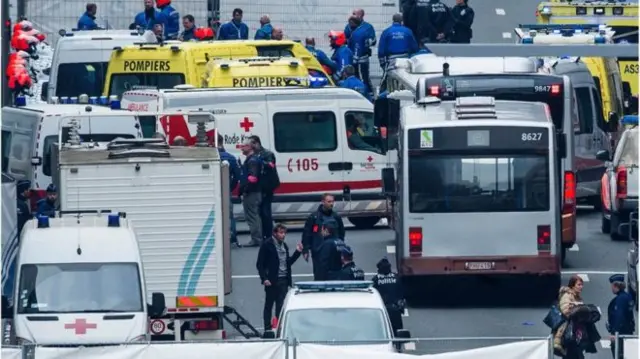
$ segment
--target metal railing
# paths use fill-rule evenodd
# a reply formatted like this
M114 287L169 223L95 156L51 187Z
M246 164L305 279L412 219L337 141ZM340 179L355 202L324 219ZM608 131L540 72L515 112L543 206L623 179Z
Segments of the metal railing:
M94 345L80 346L76 344L49 346L30 344L19 346L2 346L2 359L20 359L63 358L67 355L89 359L100 357L104 358L110 348L121 357L132 357L136 355L151 356L158 359L171 358L178 356L197 356L202 353L207 353L208 357L229 358L268 358L295 359L313 356L355 358L372 351L393 353L399 350L407 354L421 353L420 355L473 350L482 350L484 355L490 355L507 359L516 359L524 352L534 354L541 358L546 357L550 359L554 357L553 353L552 337L462 337L440 338L420 338L368 341L306 341L302 342L282 340L216 340L204 341L111 343L103 345ZM481 352L469 352L469 358L475 358ZM520 343L517 348L504 344ZM362 354L353 349L362 350Z
M639 349L638 335L622 335L615 333L614 340L611 344L611 348L613 355L614 359L638 359Z

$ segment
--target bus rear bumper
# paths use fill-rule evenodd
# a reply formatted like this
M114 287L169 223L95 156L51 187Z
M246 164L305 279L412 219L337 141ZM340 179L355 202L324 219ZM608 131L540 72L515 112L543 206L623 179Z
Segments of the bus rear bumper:
M560 274L561 269L559 257L555 255L539 256L480 257L437 257L403 258L400 267L400 273L404 276L429 276L452 275L468 276L483 275L556 275Z

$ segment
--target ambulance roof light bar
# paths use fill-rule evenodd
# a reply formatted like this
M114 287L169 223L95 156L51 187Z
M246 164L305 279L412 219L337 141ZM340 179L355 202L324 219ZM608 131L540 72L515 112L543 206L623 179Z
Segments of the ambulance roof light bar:
M310 292L343 291L356 290L371 290L373 283L370 281L327 281L323 282L298 282L293 285L296 290L296 294L300 293L301 291Z

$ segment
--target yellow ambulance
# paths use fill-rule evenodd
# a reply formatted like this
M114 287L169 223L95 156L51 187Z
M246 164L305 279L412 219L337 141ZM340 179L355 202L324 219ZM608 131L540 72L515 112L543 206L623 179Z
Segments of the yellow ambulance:
M305 65L299 60L295 58L279 58L257 57L255 58L249 58L233 60L223 60L225 59L211 60L207 65L207 72L206 87L213 88L238 88L278 87L293 86L307 86L309 74Z
M142 88L147 87L165 89L172 88L177 85L187 84L197 87L206 87L208 83L207 63L216 59L236 59L256 57L286 57L298 59L306 68L310 76L327 78L328 84L334 84L315 57L300 43L288 40L240 40L235 41L186 42L168 41L160 44L156 43L144 43L114 48L109 64L103 94L107 96L112 95L121 96L123 92L136 88Z

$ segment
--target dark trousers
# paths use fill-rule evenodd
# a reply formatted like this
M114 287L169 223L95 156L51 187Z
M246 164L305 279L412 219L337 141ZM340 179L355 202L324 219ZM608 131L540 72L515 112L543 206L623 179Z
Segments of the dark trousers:
M277 283L271 283L271 286L265 286L265 302L263 312L264 328L265 331L271 329L271 320L273 316L273 307L275 303L275 317L279 318L283 303L288 290L288 282L287 278L279 278Z
M370 64L368 61L364 63L356 63L354 64L356 75L365 85L367 87L366 91L369 93L373 93L373 87L370 78Z
M561 358L568 359L583 359L585 358L583 350L577 347L579 346L576 345L570 345L565 348L566 352L566 355Z
M617 359L624 359L624 339L620 338L618 340L617 346L614 340L611 341L610 350L611 348L612 358L616 359L616 347L618 351L618 355Z
M398 330L403 329L402 313L399 309L395 308L387 307L387 310L392 327L395 336Z
M311 254L313 269L314 281L323 281L328 280L327 278L328 274L326 273L325 272L321 266L318 253L313 252Z
M273 199L273 193L263 193L262 201L260 207L260 213L262 228L262 234L265 239L271 238L273 229L272 203Z

